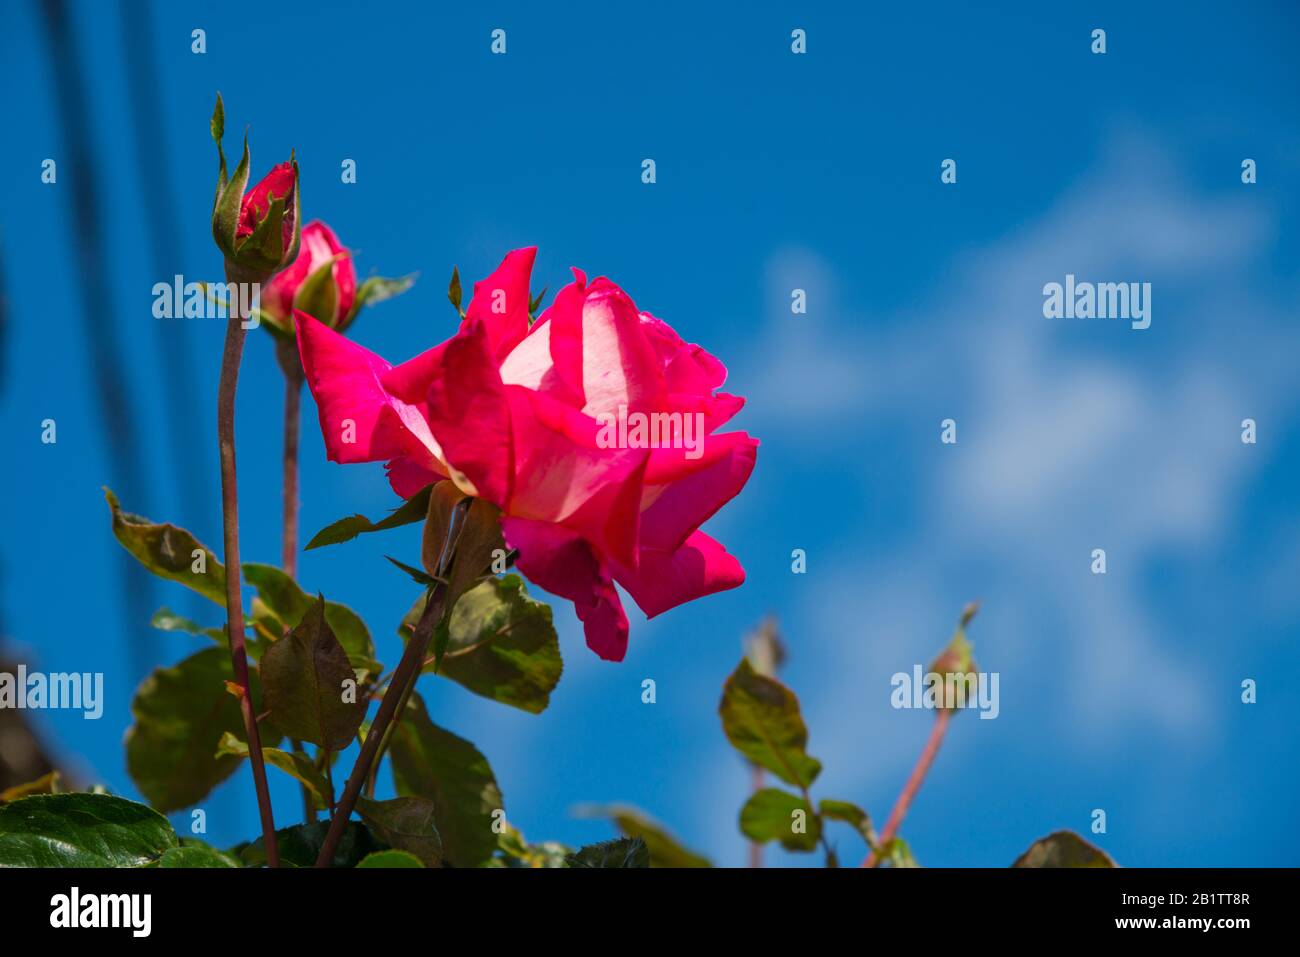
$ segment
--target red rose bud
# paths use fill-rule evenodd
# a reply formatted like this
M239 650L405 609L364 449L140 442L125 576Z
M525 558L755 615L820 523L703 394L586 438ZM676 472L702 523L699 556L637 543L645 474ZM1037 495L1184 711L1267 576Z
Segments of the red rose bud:
M357 291L356 274L351 252L341 244L332 229L321 221L314 221L303 228L297 257L287 268L276 274L262 294L262 316L275 329L288 335L293 335L292 313L295 308L333 328L340 328L351 319Z
M213 235L229 266L249 277L262 281L292 262L297 252L300 230L298 169L294 158L276 166L245 195L249 177L250 157L246 134L241 162L229 177L222 142L224 130L224 107L219 94L211 122L211 131L218 148L220 162L218 183L212 218Z

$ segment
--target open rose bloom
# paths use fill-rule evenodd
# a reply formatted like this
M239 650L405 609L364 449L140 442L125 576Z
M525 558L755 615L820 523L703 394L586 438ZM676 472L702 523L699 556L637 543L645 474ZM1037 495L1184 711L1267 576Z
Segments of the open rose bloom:
M574 603L589 645L602 659L621 660L626 652L629 624L614 583L620 583L649 617L744 581L740 563L699 527L742 489L754 466L758 441L743 432L716 432L743 406L744 398L717 391L727 375L722 363L699 346L687 344L665 322L638 310L626 292L603 277L589 283L581 271L529 328L529 281L536 250L512 251L489 278L478 283L457 335L396 367L301 312L296 313L299 348L331 460L342 463L386 460L391 485L404 499L443 477L500 507L504 540L518 552L517 567L539 586ZM638 413L700 426L689 442L610 441L610 421L635 421Z

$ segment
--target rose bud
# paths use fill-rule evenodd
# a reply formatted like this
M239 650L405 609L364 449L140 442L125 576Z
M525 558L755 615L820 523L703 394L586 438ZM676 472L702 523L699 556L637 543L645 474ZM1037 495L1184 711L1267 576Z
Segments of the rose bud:
M293 336L292 311L297 308L332 328L339 329L351 318L356 297L356 275L351 251L342 245L331 228L322 222L314 221L303 228L297 257L287 268L276 274L262 294L262 318L277 331Z
M293 261L299 244L300 230L298 166L293 158L276 166L248 192L250 157L246 134L241 162L229 177L222 142L224 130L224 108L219 94L211 122L211 133L218 147L220 162L218 183L212 218L213 236L230 269L256 281L264 280Z

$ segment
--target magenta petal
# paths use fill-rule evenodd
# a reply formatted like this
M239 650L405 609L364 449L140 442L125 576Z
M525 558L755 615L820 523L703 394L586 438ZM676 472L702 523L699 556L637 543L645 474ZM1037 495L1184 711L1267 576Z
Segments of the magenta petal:
M645 547L641 550L639 566L636 570L615 566L615 576L649 618L682 604L707 595L739 586L745 579L745 573L739 562L718 542L702 532L695 531L675 552Z
M503 535L511 548L518 550L516 565L523 574L540 587L574 603L576 613L584 625L584 632L588 646L604 660L621 661L626 654L629 626L621 601L606 569L586 541L573 531L555 524L508 516L502 518Z
M528 334L529 324L530 277L536 254L536 246L510 251L491 275L475 284L472 298L466 310L467 322L482 322L487 333L489 351L498 363Z
M488 333L483 323L474 322L433 352L427 399L427 412L431 429L440 446L446 463L466 477L481 496L504 508L508 502L513 472L510 410L495 362L489 350Z
M427 469L437 469L436 444L419 409L392 397L381 385L381 376L391 367L385 360L298 310L295 314L299 351L307 382L317 403L321 428L329 459L343 464L409 457Z
M642 546L672 551L743 488L755 465L758 441L745 433L726 433L708 437L701 459L686 459L682 450L662 449L653 451L647 474L645 502L641 517L640 541Z
M598 441L599 427L596 421L563 403L520 386L508 386L514 457L515 479L509 506L510 513L547 522L562 523L581 533L601 552L633 565L636 561L637 537L647 450L601 448Z

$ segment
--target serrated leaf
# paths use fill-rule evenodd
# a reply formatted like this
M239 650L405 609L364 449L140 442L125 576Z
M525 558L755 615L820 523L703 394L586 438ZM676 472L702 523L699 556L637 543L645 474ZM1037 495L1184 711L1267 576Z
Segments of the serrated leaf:
M314 867L329 827L328 820L276 830L276 835L281 864L297 867ZM371 853L384 849L361 822L348 821L330 864L337 868L352 868ZM240 857L246 866L261 866L267 864L263 839L259 838L240 849Z
M339 519L317 532L304 549L308 550L349 541L361 534L385 530L425 520L427 514L429 498L433 485L429 485L377 523L359 514Z
M63 793L28 797L0 807L0 867L137 867L156 861L177 844L176 835L165 817L145 805L112 795L87 793Z
M244 726L238 700L226 690L226 683L234 679L229 653L222 648L203 649L172 667L155 669L138 688L131 706L134 721L125 740L127 768L133 781L151 805L167 813L196 804L237 768L240 759L230 756L217 757L216 749L224 733L243 734ZM270 726L263 726L262 740L265 746L273 746L280 737ZM254 700L258 700L257 671L249 670Z
M550 607L529 597L522 579L514 574L501 579L489 578L462 596L448 622L445 652L440 668L431 663L425 669L451 679L475 694L533 713L543 712L561 676L563 665ZM420 596L404 618L398 633L409 641L424 608L426 596Z
M415 272L401 277L393 277L371 276L364 280L358 287L354 304L347 319L349 321L357 314L362 307L376 304L401 295L412 287L418 276Z
M301 752L287 751L273 747L262 747L264 761L286 773L308 788L313 796L317 809L328 810L330 806L330 788L327 779L309 756ZM232 755L239 758L247 758L249 754L248 744L229 732L224 734L217 748L217 755Z
M566 857L566 862L570 868L648 868L650 864L650 853L645 843L640 837L630 838L625 837L585 846Z
M307 595L295 581L278 567L263 564L245 563L242 567L244 579L255 588L262 604L281 627L273 632L278 634L285 628L294 628L301 623L314 604L314 599ZM359 615L346 605L327 601L324 610L325 620L346 652L352 658L373 660L375 649L369 630Z
M158 861L158 866L162 868L239 868L239 863L227 855L213 848L204 846L182 846L167 850Z
M424 866L416 856L406 851L398 850L381 850L369 854L360 861L355 867L360 868L423 868Z
M271 644L262 656L260 667L265 693L265 705L277 727L290 737L340 751L350 743L365 716L366 698L357 692L356 678L346 652L326 620L324 599L318 598L301 622L285 637ZM354 701L344 700L349 689L353 692Z
M357 801L356 810L376 837L385 843L414 855L427 867L441 866L443 851L441 838L435 823L436 809L433 800L418 796L403 796L379 802L361 795Z
M727 739L743 756L775 774L786 783L807 789L821 771L821 763L806 753L807 731L800 712L798 700L792 691L775 679L759 675L744 658L725 683L719 710Z
M408 575L414 581L418 584L431 588L435 586L437 582L433 577L418 569L404 563L390 556L384 556L388 561Z
M151 618L150 625L155 628L163 631L182 632L198 636L208 637L222 646L226 645L225 632L223 628L201 626L193 621L173 612L165 606L158 609Z
M739 822L741 831L748 837L761 843L777 840L789 851L814 851L820 837L820 821L807 802L801 797L776 788L763 788L752 794L740 812Z
M687 848L661 824L638 809L627 805L583 806L575 812L581 817L610 819L619 829L624 837L635 837L643 840L649 853L649 866L656 868L705 868L713 866L707 858Z
M398 794L425 797L432 801L446 861L457 867L481 866L491 860L497 845L497 836L492 826L504 810L503 798L487 759L469 742L433 724L417 694L413 694L410 702L392 737L390 752L394 783Z
M848 823L870 844L876 841L870 818L866 811L853 803L830 799L823 799L819 806L822 818Z
M155 523L144 517L123 511L114 492L105 489L105 496L111 510L113 533L124 548L153 574L181 583L224 608L226 581L225 567L217 560L216 555L200 543L185 529L166 523ZM193 570L196 550L205 552L202 574Z
M1013 863L1012 868L1113 868L1118 866L1109 855L1073 831L1062 829L1036 841Z

